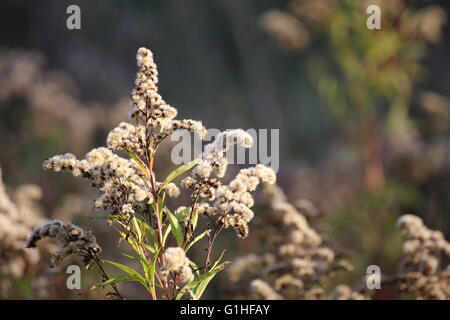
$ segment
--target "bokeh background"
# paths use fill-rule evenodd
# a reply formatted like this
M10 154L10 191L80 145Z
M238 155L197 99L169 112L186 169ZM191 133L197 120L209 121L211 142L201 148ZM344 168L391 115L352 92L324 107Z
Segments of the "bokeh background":
M429 227L450 235L450 36L448 21L450 4L446 1L372 1L292 0L288 1L250 0L183 1L179 0L126 1L49 1L3 0L0 5L0 160L4 181L12 195L23 184L35 184L42 190L23 201L32 201L44 217L72 220L95 231L103 247L110 247L103 255L118 258L116 237L112 229L95 219L91 204L96 192L85 183L64 175L57 175L41 170L43 160L55 154L69 152L82 156L93 147L103 145L108 131L125 119L136 70L135 53L142 45L153 50L159 69L161 95L177 108L181 117L202 120L205 126L223 130L229 128L280 128L280 166L278 181L293 202L306 199L317 207L319 216L311 223L323 233L330 244L346 252L356 269L339 280L357 284L369 264L378 264L386 274L394 272L401 249L401 236L395 227L395 220L403 213L413 213L421 216ZM52 283L54 289L41 292L36 289L37 268L17 275L1 275L3 298L90 298L96 295L85 290L74 292L63 288L66 275L62 267L40 279ZM225 235L218 248L227 248L227 260L257 250L262 244L255 238L239 240ZM370 3L382 6L382 30L367 30L365 9ZM81 30L68 30L66 8L73 3L81 7ZM225 273L210 288L207 297L220 299L228 297ZM133 298L146 298L131 285L127 290ZM84 288L91 286L96 278L86 271ZM380 298L393 298L388 290L379 294ZM257 219L254 228L264 228L264 222ZM14 195L20 201L20 191Z

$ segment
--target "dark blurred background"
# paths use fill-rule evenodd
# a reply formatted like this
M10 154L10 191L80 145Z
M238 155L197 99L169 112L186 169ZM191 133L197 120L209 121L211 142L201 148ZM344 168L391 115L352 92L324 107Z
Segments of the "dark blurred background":
M160 91L165 100L178 108L180 117L202 120L207 127L222 129L233 128L280 128L280 167L278 181L292 200L303 198L311 200L323 214L317 223L333 244L348 248L357 267L349 280L358 278L368 264L378 263L391 270L401 247L394 220L401 214L411 212L422 216L430 227L450 233L450 175L449 171L450 115L450 31L441 14L449 16L449 1L403 1L403 10L389 7L381 29L372 31L365 28L366 14L359 1L317 1L325 5L318 11L333 8L333 13L324 17L307 16L295 10L293 3L310 1L229 0L185 1L178 0L128 1L2 0L0 7L0 53L2 57L0 73L7 80L8 66L15 57L34 60L45 79L51 78L67 92L74 107L66 112L82 111L86 121L95 117L88 136L79 135L77 126L70 125L72 114L51 115L52 111L65 113L64 99L50 95L43 101L24 93L4 94L0 103L0 163L5 183L13 188L25 183L35 183L44 189L42 203L46 217L54 217L64 194L82 194L88 197L93 191L86 185L71 178L52 175L41 170L42 161L55 153L72 152L81 156L93 147L102 145L108 131L126 115L126 101L132 89L136 68L135 56L138 48L144 46L152 50L159 68ZM436 42L427 35L410 36L396 19L407 11L405 22L420 24L414 17L431 5L442 9L428 20L441 19ZM81 7L81 30L68 30L66 8L73 3ZM266 15L272 9L295 16L302 25L274 22ZM249 240L220 245L232 248L228 257L252 250ZM282 33L292 27L304 28L305 32L289 36ZM211 292L212 297L222 298L219 281ZM380 63L372 65L357 64L369 56ZM357 137L367 135L363 128L373 128L362 143ZM361 22L361 33L352 29L355 21ZM68 127L81 143L67 136ZM348 28L348 35L339 34L340 28ZM353 73L362 75L352 82ZM369 101L372 107L360 107Z

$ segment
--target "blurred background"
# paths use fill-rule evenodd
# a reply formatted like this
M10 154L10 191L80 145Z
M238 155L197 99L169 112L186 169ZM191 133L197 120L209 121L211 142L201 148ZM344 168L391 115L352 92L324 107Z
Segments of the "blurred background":
M55 154L71 152L81 157L92 148L103 145L109 130L126 118L136 70L135 54L138 48L144 46L152 50L159 68L160 92L167 102L178 108L180 117L202 120L205 126L218 129L245 128L280 129L280 168L277 181L293 202L306 199L317 207L319 214L311 223L326 236L329 245L346 251L355 269L340 279L352 285L362 278L368 265L377 263L386 274L395 272L396 262L401 252L401 237L394 224L400 214L413 213L421 216L430 228L441 230L448 237L450 233L450 63L449 1L444 1L270 0L148 1L49 1L2 0L0 8L0 165L7 192L23 208L33 206L40 217L72 220L95 231L103 248L106 259L117 258L116 234L97 218L91 207L96 192L86 183L65 175L46 172L41 169L42 161ZM66 276L64 267L51 273L44 267L23 265L18 272L0 271L0 293L3 298L102 298L102 292L70 291L64 288ZM227 259L257 250L262 244L255 238L239 240L227 234L218 247L227 249ZM382 9L381 30L368 30L366 7L377 3ZM75 3L81 8L81 30L68 30L66 8ZM225 273L212 284L207 297L220 299L229 297L224 289ZM83 289L95 283L95 274L84 272ZM125 289L132 298L145 298L145 294L131 286ZM264 228L263 218L256 220L255 229ZM50 282L52 290L44 290L41 282ZM379 298L393 297L391 292L383 292Z

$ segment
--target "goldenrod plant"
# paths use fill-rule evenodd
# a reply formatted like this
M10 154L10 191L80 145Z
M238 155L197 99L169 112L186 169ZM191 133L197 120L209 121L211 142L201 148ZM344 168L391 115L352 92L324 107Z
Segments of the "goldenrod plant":
M138 70L134 89L131 96L132 108L129 114L131 122L122 122L108 134L106 147L96 148L87 153L84 159L78 160L75 155L68 153L51 157L44 162L43 167L48 170L70 172L73 176L85 178L101 193L95 201L95 208L109 210L111 214L103 217L114 226L123 241L127 242L134 251L134 255L126 255L132 260L139 261L141 268L136 270L127 265L99 258L100 247L92 233L67 222L53 221L36 228L27 245L33 248L39 239L49 236L58 239L64 246L53 256L51 266L57 265L65 256L78 253L89 268L95 261L104 279L92 288L111 286L115 290L109 294L124 299L115 284L122 282L137 282L144 286L152 299L199 299L214 276L229 263L222 261L223 253L215 262L212 255L214 242L224 228L233 227L239 237L245 238L248 234L248 225L254 214L251 207L255 204L251 193L261 183L273 184L276 178L274 171L263 165L243 169L227 184L221 183L228 165L227 150L237 144L245 148L252 147L253 137L241 129L228 130L218 134L197 158L180 166L165 177L160 178L155 170L155 156L161 143L177 130L185 130L204 138L207 129L200 122L192 120L176 120L177 110L165 102L158 92L158 71L151 51L145 48L139 48L137 55ZM186 175L179 184L190 192L190 201L184 206L169 208L166 199L178 197L181 191L175 181L182 175ZM190 249L203 238L207 239L208 245L204 260L195 262L188 258ZM120 277L109 277L103 269L104 263L111 264L124 272ZM204 217L208 222L206 229L200 231L198 221ZM120 156L115 152L120 152L127 157Z

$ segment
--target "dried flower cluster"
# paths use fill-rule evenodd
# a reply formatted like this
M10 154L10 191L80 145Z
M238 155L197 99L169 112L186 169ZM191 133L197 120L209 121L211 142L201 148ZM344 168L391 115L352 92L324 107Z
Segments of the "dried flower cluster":
M87 268L90 268L95 255L101 251L101 249L98 245L95 237L91 231L85 231L81 228L71 223L65 223L59 220L55 220L46 223L41 226L34 229L26 245L27 248L36 248L37 242L46 237L55 238L62 246L56 253L51 256L50 267L55 267L65 258L72 254L77 254L81 256Z
M224 153L232 144L236 143L243 147L249 148L252 144L252 137L247 133L242 130L233 130L220 134L214 142L206 146L203 156L193 171L193 176L185 178L182 182L184 186L194 189L194 197L200 197L212 202L211 204L207 202L203 202L198 208L199 213L204 214L210 217L216 217L220 226L226 227L233 227L240 238L244 238L248 236L248 223L253 219L254 214L251 208L254 204L254 200L250 192L255 190L260 182L268 184L273 184L276 179L273 170L263 165L257 165L257 167L242 169L239 173L228 185L223 185L216 179L210 177L213 170L218 178L225 176L227 165L227 160Z
M176 274L174 275L179 277L181 285L188 283L194 279L194 275L192 269L190 265L190 260L187 258L183 249L179 247L170 247L172 248L167 248L164 254L166 262L166 264L161 273L164 277L168 277L168 273L172 272Z
M194 174L204 178L210 177L213 171L218 178L222 178L225 175L228 163L226 156L226 152L236 144L244 148L250 148L253 144L253 137L240 128L219 133L216 137L214 141L206 146L199 162L194 170Z
M446 300L450 299L450 264L445 267L441 266L441 260L445 257L450 257L450 244L445 239L442 232L428 229L420 218L413 215L407 214L399 218L398 223L398 227L404 232L406 239L403 246L403 257L397 277L399 282L399 289L404 292L411 294L419 299L433 299Z
M260 255L252 254L237 259L229 269L230 279L235 283L237 292L246 290L245 286L249 286L247 290L249 297L268 299L318 299L327 298L326 293L321 286L325 280L334 275L337 271L342 270L350 271L352 268L350 264L344 260L339 260L334 251L327 247L322 245L322 238L315 230L310 227L304 215L288 202L282 190L277 185L271 186L267 185L264 190L268 205L269 214L266 223L271 226L266 231L267 253ZM339 293L344 290L339 286L330 297L353 299L360 299L365 298L360 294L350 290L350 294ZM248 284L249 279L254 279Z
M210 215L218 214L220 217L219 221L226 227L232 226L238 235L243 238L248 237L248 223L254 218L254 212L250 209L254 204L254 199L249 191L254 191L260 182L268 184L273 184L276 178L274 173L271 169L261 165L257 165L256 167L247 169L242 169L236 177L228 185L220 186L217 190L216 195L217 199L212 206L208 208L206 213Z
M227 169L228 161L226 157L226 151L236 144L244 148L250 148L253 144L253 140L250 134L240 129L235 130L231 130L220 133L213 142L207 145L193 172L192 176L183 179L182 184L184 187L193 189L193 199L200 198L204 200L198 207L198 212L216 219L220 227L233 227L239 237L244 238L248 236L248 224L252 219L254 214L251 208L255 203L250 191L255 191L260 182L269 184L273 184L276 179L275 174L272 169L260 164L255 167L251 168L242 169L234 179L227 185L222 185L220 181L215 178L211 178L213 172L218 179L224 177Z
M132 206L139 201L143 201L148 198L150 201L152 196L143 180L143 174L135 161L120 157L107 148L101 147L90 151L83 160L77 160L73 154L57 155L45 161L43 165L45 169L56 171L70 171L75 177L80 176L89 179L92 185L97 188L103 194L95 200L95 208L110 208L117 212L121 212L123 207L129 204Z
M128 135L132 135L133 129L138 132L145 133L144 138L145 143L143 145L149 147L156 147L160 141L178 129L184 129L191 132L195 132L202 138L206 134L206 130L199 122L192 120L173 120L178 113L176 109L165 102L158 92L158 71L153 59L153 53L149 50L145 48L139 48L137 55L137 62L139 70L136 76L135 87L132 93L132 100L133 106L129 116L137 122L136 128L129 124ZM124 148L128 145L124 144L121 148ZM150 141L153 145L148 145Z

